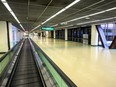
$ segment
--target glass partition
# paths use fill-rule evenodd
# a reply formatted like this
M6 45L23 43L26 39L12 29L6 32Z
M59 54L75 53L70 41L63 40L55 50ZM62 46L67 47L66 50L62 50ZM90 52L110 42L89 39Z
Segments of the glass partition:
M116 35L116 24L114 23L104 23L106 24L102 24L100 25L103 30L104 34L105 35L108 46L110 46L113 40ZM101 42L99 38L99 45L101 45Z
M16 46L13 47L15 48L13 48L0 58L0 77L1 75L4 71L7 66L11 60L12 60L13 56L18 49L19 45L20 45L20 41Z
M67 85L62 78L57 72L54 68L49 62L46 58L42 53L40 50L37 50L38 53L42 60L45 64L47 68L50 72L57 83L59 87L69 87Z

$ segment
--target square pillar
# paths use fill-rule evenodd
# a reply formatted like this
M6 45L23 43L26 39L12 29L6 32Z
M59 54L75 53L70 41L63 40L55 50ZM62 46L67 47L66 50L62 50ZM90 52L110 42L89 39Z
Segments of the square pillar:
M65 29L65 40L68 40L68 31L69 30Z
M8 35L9 32L7 30L7 22L5 21L0 21L0 38L1 36L0 41L0 52L2 53L3 52L7 52L9 50L8 43L8 37L9 33Z
M54 29L54 38L53 36L54 40L56 37L56 33Z
M91 45L96 46L98 45L98 32L96 28L96 25L92 25L91 28Z

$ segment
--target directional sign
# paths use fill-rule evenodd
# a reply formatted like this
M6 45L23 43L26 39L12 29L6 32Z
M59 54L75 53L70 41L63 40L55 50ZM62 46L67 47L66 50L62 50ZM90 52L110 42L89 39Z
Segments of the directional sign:
M51 31L55 29L52 27L42 27L41 30Z

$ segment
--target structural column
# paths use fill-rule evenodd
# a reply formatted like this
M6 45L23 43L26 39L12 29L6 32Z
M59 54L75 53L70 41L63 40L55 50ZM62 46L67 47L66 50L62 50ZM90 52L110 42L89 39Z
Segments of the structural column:
M56 34L54 29L54 40L56 38Z
M8 51L9 49L9 43L8 38L9 40L8 36L9 38L8 34L9 35L8 33L10 33L6 30L8 30L7 27L8 29L7 22L3 21L0 21L0 53L3 53Z
M51 31L48 31L48 37L51 38Z
M49 31L45 31L45 33L46 37L50 38L51 36L51 32Z
M4 21L0 21L0 53L5 53L6 52L12 48L16 43L17 41L18 43L18 30L14 25L13 27L12 23ZM15 44L14 43L15 41Z
M98 45L98 32L96 28L96 25L92 25L91 28L91 45L95 46Z
M69 30L65 29L65 40L68 40L68 31Z

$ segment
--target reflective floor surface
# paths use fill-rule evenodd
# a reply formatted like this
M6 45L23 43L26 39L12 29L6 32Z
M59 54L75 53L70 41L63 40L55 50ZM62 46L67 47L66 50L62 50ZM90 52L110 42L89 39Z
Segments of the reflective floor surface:
M112 50L104 49L100 47L95 47L87 45L83 45L82 43L67 41L57 39L43 38L33 37L33 39L41 48L62 70L78 87L116 87L116 50Z

